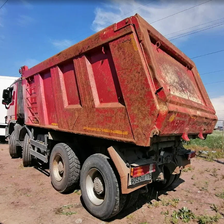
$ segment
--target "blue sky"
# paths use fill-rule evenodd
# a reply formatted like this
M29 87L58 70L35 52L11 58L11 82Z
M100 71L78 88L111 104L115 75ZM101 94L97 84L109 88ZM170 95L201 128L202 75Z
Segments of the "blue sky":
M18 69L23 65L27 65L31 67L102 29L131 15L138 13L189 57L193 57L207 54L213 52L224 50L224 3L220 0L171 1L165 0L131 0L127 1L123 0L85 1L60 1L8 0L4 6L0 9L0 75L9 76L19 76ZM196 64L204 84L216 110L219 119L224 119L224 51L218 53L200 57L193 59ZM0 7L6 1L0 0Z

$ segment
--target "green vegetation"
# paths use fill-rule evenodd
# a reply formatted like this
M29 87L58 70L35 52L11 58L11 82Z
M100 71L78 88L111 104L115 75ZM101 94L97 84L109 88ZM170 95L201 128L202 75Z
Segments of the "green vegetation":
M218 222L222 217L218 210L217 206L213 204L211 207L212 210L216 212L216 215L212 216L206 215L201 215L197 216L190 210L186 207L182 207L181 209L173 211L169 220L169 223L175 224L179 223L180 219L182 222L180 223L187 223L191 221L191 220L198 223L199 224L212 224ZM166 216L166 221L169 214L169 212L168 210L164 212L161 212L161 214Z
M218 213L214 216L202 215L197 217L197 220L198 224L212 224L216 222L218 222L218 221L221 217L222 216Z
M218 212L218 207L214 204L213 203L210 207L213 211Z
M74 206L72 205L64 205L64 206L57 208L53 211L55 211L55 214L61 215L65 215L68 216L78 213L74 211L73 212L73 208Z
M194 171L193 170L195 169L191 166L188 167L183 169L182 168L182 172Z
M155 201L147 206L150 208L151 207L159 207L160 205L165 206L171 206L175 208L176 208L180 200L178 198L175 198L171 199L162 199L159 201Z
M214 150L219 149L223 149L224 145L222 133L221 131L214 131L212 134L207 136L206 140L204 140L198 139L200 138L190 140L190 143L189 141L188 145L192 145L208 148Z
M81 190L76 190L78 189L74 190L74 193L78 195L81 195Z
M200 191L207 191L208 189L209 183L207 181L203 182L200 182L196 181L193 185L197 187Z
M213 167L212 172L210 175L214 177L217 177L218 176L217 171L217 170L218 169L214 168Z
M171 223L172 223L176 224L180 218L182 221L182 222L186 223L190 221L190 220L194 220L195 218L195 216L192 211L185 207L183 207L177 211L173 211L173 212L171 216Z
M214 161L212 160L217 159L224 158L224 137L222 132L220 131L214 131L213 134L207 136L206 140L202 140L198 138L197 139L193 139L185 145L185 149L186 148L196 151L198 155L203 157L207 160L210 161ZM203 153L204 150L207 153Z
M222 199L224 199L224 190L223 192L215 194L216 196Z

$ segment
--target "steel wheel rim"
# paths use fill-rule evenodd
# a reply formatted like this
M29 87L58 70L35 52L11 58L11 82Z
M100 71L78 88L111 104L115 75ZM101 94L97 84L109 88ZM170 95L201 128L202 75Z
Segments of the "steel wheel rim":
M89 200L95 205L99 206L100 205L104 202L105 196L105 185L103 177L97 168L93 168L88 171L88 174L86 178L86 189Z
M53 174L55 178L57 181L61 181L63 178L65 170L64 165L64 163L62 157L58 154L54 157L52 169L53 170Z

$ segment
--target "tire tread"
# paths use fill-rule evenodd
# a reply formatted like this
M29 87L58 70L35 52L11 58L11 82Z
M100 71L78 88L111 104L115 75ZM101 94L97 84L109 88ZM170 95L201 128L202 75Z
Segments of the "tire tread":
M13 131L10 136L9 141L9 153L12 159L13 158L19 158L18 147L16 145L16 140L15 131Z
M28 167L32 165L32 157L29 150L29 147L32 147L29 142L30 137L28 136L30 135L26 134L24 139L23 148L22 157L23 161L23 165L24 167Z
M80 162L78 158L75 153L70 146L64 143L59 143L55 146L63 148L64 151L65 149L68 159L68 166L69 168L68 173L68 178L67 183L66 183L64 188L60 190L57 189L58 191L62 193L66 193L70 192L75 189L76 185L79 183L80 171Z

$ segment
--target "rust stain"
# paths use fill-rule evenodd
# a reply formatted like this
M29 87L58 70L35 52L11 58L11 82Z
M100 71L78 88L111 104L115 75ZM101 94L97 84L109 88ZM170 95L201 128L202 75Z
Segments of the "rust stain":
M135 40L134 41L134 36L132 34L131 38L131 42L135 51L138 51L138 48L137 48Z
M128 135L128 132L127 131L115 130L106 129L98 128L84 127L83 128L84 130L93 131L101 132L110 133L122 135Z
M169 122L171 122L175 119L176 115L174 114L172 114L169 119Z
M51 125L56 126L58 126L58 123L51 123Z

